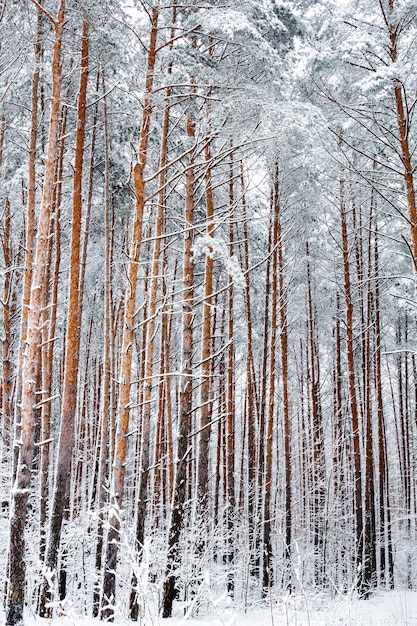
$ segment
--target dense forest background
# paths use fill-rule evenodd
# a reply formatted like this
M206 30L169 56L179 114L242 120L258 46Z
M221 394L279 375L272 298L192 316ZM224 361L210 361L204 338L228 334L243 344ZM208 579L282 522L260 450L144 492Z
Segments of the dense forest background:
M178 600L199 613L214 592L240 605L306 589L333 595L353 590L364 599L376 588L414 588L416 581L416 505L417 386L416 329L417 212L415 182L417 64L417 6L414 0L170 0L1 0L0 5L0 321L1 357L0 418L1 572L8 625L22 624L24 605L45 618L73 603L79 612L111 620L117 615L139 621L152 601L167 618Z

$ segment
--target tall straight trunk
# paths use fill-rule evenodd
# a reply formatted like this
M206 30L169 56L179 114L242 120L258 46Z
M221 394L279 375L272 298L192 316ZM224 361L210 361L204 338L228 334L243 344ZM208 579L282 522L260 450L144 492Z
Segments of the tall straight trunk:
M89 236L93 199L94 183L95 155L97 131L98 111L98 103L96 103L94 108L90 146L89 170L88 181L88 187L86 207L83 229L82 242L80 275L79 290L82 295L84 292ZM96 87L96 91L99 92L100 80L100 71L97 72ZM82 312L83 299L80 297L80 319Z
M194 222L194 153L192 148L185 174L185 223L183 269L182 335L181 358L182 367L178 410L179 416L176 470L172 508L168 539L168 549L166 569L162 600L162 616L166 618L171 617L173 604L177 592L176 585L178 575L177 571L180 554L180 536L183 528L187 505L188 487L188 470L191 444L190 439L192 412L193 381L192 374L194 301L194 264L193 260ZM194 125L191 119L187 116L187 135L189 139L193 139L195 135Z
M138 505L136 531L136 549L140 555L144 542L148 492L150 457L150 432L151 418L152 384L154 369L154 346L156 333L158 288L160 281L161 249L162 239L165 223L164 217L166 200L166 189L168 142L170 119L170 103L171 91L169 87L166 92L162 128L161 148L159 166L160 173L158 178L159 188L153 256L150 280L146 291L149 295L149 302L147 314L147 321L145 329L146 335L144 350L144 376L142 406L143 406L142 425L141 468L139 484ZM137 579L135 571L132 577L132 589L130 599L130 615L133 620L137 620L139 616L139 608L137 594ZM168 74L171 75L171 65L168 69ZM175 21L175 11L174 9L173 21Z
M2 345L2 389L1 406L3 419L2 430L2 435L4 443L3 456L4 460L8 459L11 448L12 402L13 376L12 353L12 300L13 278L13 250L11 234L12 230L11 210L9 198L6 198L3 219L3 224L1 238L5 274L4 278L2 302L3 312L3 336L1 341Z
M263 531L263 562L262 581L264 592L273 584L271 521L272 470L273 456L273 439L275 420L276 359L278 324L278 248L281 243L278 238L279 232L280 205L279 172L277 166L274 174L272 202L270 249L272 255L271 264L267 264L270 275L271 291L271 313L268 324L270 330L269 353L269 367L268 376L269 394L266 429L265 471L264 492ZM268 330L265 324L265 332ZM267 308L265 314L267 315Z
M372 259L371 255L372 237L372 225L373 199L372 197L369 219L368 252L367 257L368 270L367 281L367 307L366 324L364 328L364 354L363 358L364 378L364 407L365 429L365 448L364 452L365 458L364 507L364 554L363 577L363 592L366 597L372 588L377 585L376 544L375 490L374 461L373 409L371 396L372 380L372 353L375 347L371 346L371 336L374 322L373 309L373 295L371 287L372 275Z
M159 389L157 414L161 417L161 424L160 443L161 447L160 454L160 504L161 518L165 520L171 497L171 489L173 481L172 468L172 426L171 422L172 418L170 388L170 384L165 375L169 372L169 360L166 359L165 349L168 344L167 336L168 328L166 311L162 311L161 330L160 353L159 361L160 363L159 371L160 381ZM162 292L163 299L166 304L166 297L167 293L165 281L163 279Z
M273 204L274 204L273 191L270 191L270 215L268 231L267 258L265 270L265 288L263 317L262 360L259 371L258 430L259 434L257 454L258 458L258 477L257 494L259 511L261 551L260 557L261 565L259 572L260 580L262 580L262 596L265 597L268 593L273 581L272 563L272 554L270 508L270 495L272 472L272 439L271 443L271 457L267 459L269 451L269 419L274 413L275 398L275 380L270 380L268 376L272 371L268 367L271 360L270 341L276 344L276 330L271 321L270 309L271 295L271 283L277 280L277 276L271 270L276 252L272 245L274 227ZM275 306L275 317L277 309ZM270 393L273 387L274 392Z
M167 472L168 490L166 502L166 506L171 505L174 490L175 470L174 454L173 431L173 408L170 372L170 351L172 324L172 317L169 311L168 301L162 315L161 348L161 374L164 374L165 401L166 411L166 436L167 458ZM171 299L173 304L178 265L175 263L172 281L173 285ZM164 249L163 268L163 275L166 276L168 272L167 252ZM164 277L163 286L164 300L167 301L167 286Z
M92 421L89 416L88 405L89 387L88 382L91 371L90 366L91 360L91 340L93 328L93 316L91 313L87 327L88 327L88 335L86 341L86 356L84 362L84 382L79 384L82 390L80 401L80 413L83 423L85 423L85 452L82 460L79 459L80 471L86 478L84 484L86 503L88 508L90 504L90 484L95 482L94 471L91 471L91 467L87 460L87 455L94 450L95 442L91 441L93 440L98 428L93 426ZM98 103L96 103L94 109L90 148L88 184L87 198L85 215L83 227L83 235L81 249L79 290L81 295L84 293L88 249L89 231L90 227L93 198L95 154L96 143L98 108ZM100 82L100 72L97 72L96 89L98 93ZM83 298L80 298L80 320L81 320L83 304ZM97 427L101 420L97 419ZM95 296L92 301L95 302Z
M401 81L397 78L392 78L395 100L401 153L401 157L403 168L403 177L405 186L409 218L411 239L411 248L413 256L414 268L417 272L417 212L416 195L414 177L414 169L412 161L412 149L410 145L409 121L413 112L408 109L403 86ZM396 64L398 60L398 46L399 26L394 15L396 4L396 0L388 0L389 13L387 26L389 30L390 43L389 52L393 64Z
M364 274L363 241L362 206L356 207L356 199L353 192L351 191L352 232L353 236L353 248L355 263L356 275L355 279L357 295L357 311L359 320L358 325L363 331L360 338L357 343L357 352L360 344L361 361L362 360L361 366L357 369L356 381L357 387L357 402L359 417L365 425L365 399L367 383L367 363L365 362L366 354L366 341L367 333L365 332L366 326L366 296L364 286Z
M74 452L75 467L74 478L73 496L70 501L70 518L72 522L88 510L89 500L89 488L91 474L88 460L92 450L89 417L87 409L87 392L91 371L90 367L91 359L93 317L91 314L86 325L87 330L83 363L83 372L80 376L79 387L80 391L78 416L76 427L76 432L75 436L76 446Z
M197 482L199 511L203 518L207 519L207 511L209 492L209 449L211 430L211 390L212 384L210 351L211 353L212 329L212 303L213 281L213 268L214 264L212 247L209 247L205 261L204 286L204 295L202 319L201 377L200 405L200 415L201 413ZM214 205L212 184L210 143L208 139L205 149L206 166L205 177L206 216L207 224L207 235L210 240L214 235ZM204 531L202 537L206 536Z
M227 516L228 540L228 560L229 568L227 584L228 592L233 595L234 589L234 575L232 569L234 558L234 518L236 510L235 481L235 357L234 334L234 298L233 277L229 276L229 285L227 301L227 309L228 329L227 334L229 345L227 353L227 394L226 405L227 425L226 429L227 447L227 497L228 501ZM230 158L229 187L229 254L232 259L234 255L234 173L233 154Z
M304 514L304 518L303 522L307 537L309 532L310 496L312 489L311 481L312 477L311 464L311 440L310 436L311 424L311 414L310 399L308 393L308 378L309 374L308 363L309 354L308 347L308 323L306 326L306 335L305 339L300 336L299 345L299 363L298 367L299 375L299 393L300 403L298 419L298 471L300 475L299 499L302 503Z
M212 514L213 524L219 534L223 537L224 522L225 516L224 505L226 501L227 488L226 483L227 472L226 461L227 456L226 443L226 397L225 390L226 358L225 353L222 353L218 367L218 384L215 392L214 388L210 401L213 408L214 402L214 394L218 397L217 408L217 423L215 459L214 478L213 514ZM217 295L214 300L215 304L215 310L213 324L212 351L214 354L216 347L216 325L217 319L216 310L218 302ZM223 308L221 319L219 326L219 333L220 337L225 337L226 309ZM214 375L214 363L210 373ZM223 553L223 561L226 562L224 551ZM217 561L218 557L216 553L214 557ZM225 549L223 543L220 549Z
M147 163L151 116L153 108L152 97L158 28L159 6L154 4L151 11L151 28L145 82L145 94L139 142L138 161L133 170L136 201L133 220L124 307L122 344L120 354L120 382L118 391L117 424L111 492L111 503L108 522L109 526L106 548L106 557L101 608L102 618L113 619L116 584L116 565L119 542L119 535L121 524L121 515L130 415L130 396L133 349L135 338L135 322L137 283L142 239L142 228L145 205L145 187L144 172Z
M284 500L285 515L284 534L284 585L291 590L292 518L292 445L289 399L288 343L287 308L287 292L284 278L285 274L284 265L284 251L281 221L281 208L280 203L276 212L277 225L278 286L279 310L280 347L281 369L282 401L283 425L284 463L284 489L285 493Z
M0 173L1 175L1 170L3 163L4 149L4 145L6 126L6 122L4 114L0 119Z
M267 435L266 431L267 415L269 409L267 409L268 379L268 375L270 335L270 327L271 323L270 316L271 284L274 279L271 270L274 251L272 243L274 223L274 219L272 214L273 198L273 194L271 191L270 209L271 213L269 222L268 235L267 258L265 270L265 287L263 331L262 363L260 368L259 429L260 436L258 444L258 463L260 469L258 479L260 506L264 508L263 486L265 479L266 468L265 464L266 446L264 445Z
M57 561L63 517L64 507L67 495L68 476L70 472L74 432L74 424L77 396L81 300L82 296L79 290L82 204L82 178L88 72L88 23L84 21L82 34L81 53L81 70L78 100L73 187L72 229L70 251L69 289L65 347L64 376L62 396L61 421L57 462L53 498L48 550L46 561L47 568L51 571L55 570ZM45 614L47 595L50 591L45 580L44 590L41 602L41 613Z
M240 163L240 177L242 193L241 197L242 207L243 249L243 266L245 273L245 286L244 290L247 338L246 369L246 400L244 413L246 425L247 457L247 467L248 483L246 487L247 501L247 511L250 551L253 558L253 573L259 561L257 550L258 544L257 531L257 482L258 470L257 461L258 437L256 419L256 406L255 402L256 392L256 382L254 374L253 335L253 327L249 270L250 266L248 219L243 163Z
M326 495L325 470L324 435L320 389L320 375L318 345L318 340L316 334L316 314L313 302L312 283L309 256L309 247L307 243L307 269L308 327L310 350L310 385L312 421L311 426L312 448L312 460L313 470L312 474L313 486L313 537L315 560L314 564L315 574L315 582L318 587L324 587L325 569L326 565L323 552L324 544L325 514L325 499Z
M42 316L42 292L44 288L51 214L54 196L55 180L55 165L59 136L60 103L61 89L61 52L65 15L65 0L60 0L57 17L53 22L55 33L52 62L52 87L48 145L42 197L39 215L27 325L26 349L24 353L22 368L22 387L21 432L15 484L13 491L12 508L10 525L9 564L9 582L7 604L6 625L11 626L23 624L23 608L24 604L26 571L25 564L25 543L24 534L28 502L31 486L31 471L34 449L34 443L36 412L35 386L39 364Z
M51 221L51 229L48 254L49 258L45 280L45 288L43 292L43 319L42 374L41 442L43 442L40 453L40 544L39 555L42 562L44 562L46 549L47 518L48 512L49 479L52 469L50 461L51 455L51 426L52 404L53 362L55 347L58 301L58 293L61 259L61 226L60 222L62 189L62 175L65 150L65 142L62 138L56 166L56 178L57 182L53 209L52 213L54 217ZM62 118L60 126L61 138L65 136L68 109L65 105L62 109ZM51 289L49 286L52 270L53 243L55 250L55 256Z
M136 440L134 479L131 491L129 495L132 502L132 517L136 512L136 528L140 538L144 527L140 522L141 515L146 512L146 508L139 499L139 493L143 485L142 479L143 477L142 467L143 457L150 454L150 442L145 440L151 436L150 427L150 420L147 418L144 401L146 390L145 385L139 383L134 397L138 408L136 420L138 425ZM144 381L146 369L147 333L147 323L149 320L150 300L146 295L141 310L140 318L139 313L136 319L137 325L142 327L137 332L135 338L136 361L137 377L139 381ZM148 295L150 284L150 274L151 268L149 262L144 267L143 282L143 293ZM151 245L150 241L151 235L151 229L149 225L144 234L144 238L146 245L144 256L146 258L150 255ZM135 552L139 552L139 545L135 545ZM147 477L146 479L146 490L147 488ZM143 537L140 543L143 544Z
M105 75L103 71L101 78L103 97L104 137L104 150L105 154L104 175L105 180L104 185L105 258L104 263L105 268L104 301L103 356L103 370L101 382L100 423L98 450L98 495L97 506L98 516L95 567L96 573L96 582L93 594L93 616L98 617L100 608L101 578L104 536L104 509L107 496L107 483L110 471L109 462L112 451L110 443L112 397L111 389L113 331L113 309L111 279L111 269L113 252L112 248L113 244L110 187L110 151L108 125L108 118Z
M171 501L174 477L172 418L172 406L170 376L170 353L169 349L172 324L168 312L170 305L166 278L168 271L165 248L161 255L162 269L161 292L162 300L159 357L159 383L157 407L158 422L157 427L157 448L155 456L155 465L158 469L158 473L155 477L154 484L154 489L157 511L156 523L165 525L167 514ZM175 290L177 263L175 263L172 281L172 291L171 300L175 300L173 294ZM165 214L163 217L162 232L166 231L166 223Z
M409 389L409 369L408 354L400 352L403 344L407 345L408 339L408 315L406 311L404 318L399 318L397 324L397 339L398 353L397 357L398 383L398 417L396 426L397 436L397 444L400 463L400 472L402 481L403 495L403 504L405 512L405 523L406 539L409 546L411 543L411 539L413 507L412 502L412 482L410 448L411 431L410 424ZM410 547L407 552L407 563L406 572L407 588L412 589L412 562Z
M36 226L36 218L35 214L36 206L36 156L38 140L38 125L39 85L42 56L42 25L43 19L42 14L38 10L37 25L37 36L35 46L35 68L32 79L31 100L31 127L29 143L28 174L28 187L26 213L26 224L22 300L20 330L19 353L16 385L14 414L15 422L15 436L19 440L21 419L22 379L22 372L24 353L26 347L29 307L31 292L32 271L34 257ZM17 456L15 454L13 474L17 469Z
M78 99L73 186L72 221L70 252L68 307L67 312L65 346L64 379L63 383L59 440L47 553L45 564L49 572L54 572L56 568L63 520L64 508L67 496L68 476L71 472L75 417L77 401L77 392L80 334L81 294L79 290L81 253L82 199L82 180L84 153L88 68L89 24L85 21L82 29L80 75ZM40 612L44 617L52 612L45 605L51 597L50 580L45 580L41 601Z
M394 588L393 550L391 524L391 514L389 484L389 470L383 396L383 383L381 357L382 349L379 275L379 234L376 226L375 233L374 256L375 286L374 293L375 335L374 367L377 409L378 451L379 501L380 547L379 561L380 565L380 581L390 588Z
M351 428L351 433L353 453L354 473L353 495L354 503L356 547L356 553L357 589L360 594L363 590L362 581L363 541L363 519L361 462L360 439L359 423L356 390L355 356L353 330L353 304L350 272L349 247L345 200L344 178L340 179L340 202L341 220L344 285L346 312L346 342L348 374Z
M332 465L333 477L333 485L334 497L337 498L344 481L342 455L343 457L343 442L344 438L343 429L343 387L342 380L343 376L342 371L342 342L341 331L340 308L340 295L337 291L336 298L336 304L335 327L334 333L335 339L335 358L333 384L334 385L333 402L333 461Z
M337 291L336 298L335 331L335 353L334 376L333 419L333 456L332 460L334 505L336 513L333 520L334 528L340 528L341 537L344 537L347 523L347 514L348 507L346 502L348 490L348 478L349 474L345 466L349 453L348 445L345 435L345 418L343 396L343 386L341 312L340 293ZM347 564L345 555L346 551L346 541L340 541L335 559L336 573L335 581L343 581L343 585L346 585Z

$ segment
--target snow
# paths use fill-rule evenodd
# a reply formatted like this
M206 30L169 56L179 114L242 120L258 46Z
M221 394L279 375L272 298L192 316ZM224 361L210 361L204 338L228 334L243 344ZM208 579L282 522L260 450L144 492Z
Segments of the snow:
M417 591L395 591L391 592L378 592L368 600L359 600L351 595L341 596L331 600L320 595L305 597L272 598L269 606L251 608L246 611L232 606L231 600L228 607L224 601L219 602L220 608L214 602L210 613L192 619L180 603L175 604L175 618L163 619L156 615L148 614L137 622L132 622L117 616L114 623L126 626L333 626L417 626ZM60 610L65 615L56 616L51 620L45 620L27 613L24 626L98 626L104 624L97 619L78 617L75 608L64 605ZM4 612L0 610L0 623L4 623Z

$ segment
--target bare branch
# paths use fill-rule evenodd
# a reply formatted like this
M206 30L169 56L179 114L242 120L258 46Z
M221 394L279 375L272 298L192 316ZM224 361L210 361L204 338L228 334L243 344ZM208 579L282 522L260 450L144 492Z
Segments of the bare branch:
M41 11L54 26L54 27L58 26L56 21L52 16L38 1L39 0L31 0L32 3L37 7L39 11Z

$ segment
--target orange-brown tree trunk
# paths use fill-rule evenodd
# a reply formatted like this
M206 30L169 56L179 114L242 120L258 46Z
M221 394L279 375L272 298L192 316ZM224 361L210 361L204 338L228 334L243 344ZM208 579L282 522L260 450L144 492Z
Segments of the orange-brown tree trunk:
M393 547L392 542L391 515L389 484L389 469L383 395L382 358L381 316L380 307L379 266L379 237L377 226L375 232L374 257L375 284L374 297L375 332L375 342L374 365L377 410L378 454L379 507L380 543L380 553L379 557L380 569L380 579L383 584L392 589L394 585Z
M3 420L2 429L2 435L4 443L3 454L4 461L8 458L11 447L12 435L11 431L12 425L12 400L13 378L12 353L12 300L13 278L13 252L11 235L12 231L11 209L9 199L6 197L3 219L3 223L1 237L5 275L4 279L2 303L3 311L3 331L4 335L2 339L2 371L1 404Z
M348 374L349 397L351 426L352 449L354 468L354 478L353 491L355 522L357 581L358 592L362 594L362 579L363 543L363 518L362 493L361 455L359 421L356 390L355 355L353 328L353 303L350 270L349 247L345 200L345 181L341 177L340 184L340 204L344 283L344 290L346 310L346 343Z
M144 172L147 162L150 127L152 111L152 94L155 68L159 10L158 5L154 5L151 11L151 27L145 83L145 96L140 135L138 161L133 170L135 194L136 200L133 219L124 308L122 342L120 356L119 392L117 414L117 424L111 492L111 503L108 522L109 526L106 548L106 558L103 587L101 616L107 619L113 619L113 608L116 586L116 564L119 542L119 535L121 524L121 508L124 482L130 412L131 373L135 338L135 320L137 285L142 236L142 228L145 203L145 187Z
M243 164L241 163L240 179L242 190L242 218L243 240L243 266L245 273L245 306L247 337L246 372L246 408L245 412L246 420L247 455L248 478L247 491L247 504L249 531L250 551L253 557L253 566L252 571L255 572L255 567L259 562L257 528L257 492L258 460L257 456L259 435L257 431L256 410L256 387L253 345L253 327L250 282L250 264L248 218Z
M264 482L263 540L263 556L262 580L264 596L273 583L271 521L271 516L273 447L273 438L275 419L276 358L278 325L278 248L281 243L278 238L280 214L279 179L278 167L276 167L274 174L271 208L271 231L270 244L271 262L268 266L269 277L271 292L271 312L268 324L270 334L269 345L269 354L268 383L269 389L266 428L266 444L264 454L265 475ZM264 445L262 438L260 446ZM267 333L267 324L264 329Z
M38 139L38 117L39 85L42 54L42 47L41 42L43 17L38 10L37 29L37 37L35 45L35 68L32 80L31 103L31 127L29 143L28 176L28 188L27 199L25 244L22 303L20 329L19 353L15 397L15 434L18 438L21 421L22 373L23 360L26 343L30 296L31 290L32 271L34 255L36 229L35 225L36 221L35 211L36 205L36 155Z
M170 113L171 87L167 87L163 118L158 181L159 187L152 266L149 287L145 290L149 295L149 301L145 331L143 391L142 405L143 409L142 422L141 467L139 483L138 505L136 531L137 552L141 553L144 542L149 480L150 452L150 438L152 399L152 385L154 369L154 349L157 320L157 302L160 279L161 252L162 238L165 225L166 187L168 152L168 141L170 122ZM132 577L132 589L130 597L130 615L133 620L137 620L139 616L139 610L137 590L138 583L135 571ZM175 23L176 11L173 7L173 23ZM172 72L172 63L168 68L168 77ZM171 28L171 39L174 34ZM162 417L158 421L159 427Z
M31 485L31 471L34 448L36 409L35 387L39 365L41 337L42 309L42 292L44 288L48 249L48 240L50 229L50 221L55 189L55 162L57 153L59 133L61 83L61 53L65 14L65 0L60 0L56 19L51 18L55 33L52 62L52 92L47 154L42 197L39 215L27 325L27 335L22 367L22 388L21 431L18 462L12 504L10 527L9 560L9 580L6 622L8 626L23 624L23 607L24 603L26 570L25 565L25 545L24 534L28 502Z
M194 268L193 253L194 231L194 152L192 147L190 154L190 161L187 166L185 176L186 195L185 200L185 222L186 226L184 236L182 329L182 344L181 359L182 367L179 406L178 438L176 472L171 517L169 529L167 562L162 601L162 616L166 618L171 617L173 604L177 592L176 587L178 562L180 557L180 537L184 522L188 492L188 470L191 445L190 437L192 414L193 380L192 376L194 297ZM194 125L191 119L187 115L187 135L190 139L194 138L195 132Z
M214 264L212 247L209 246L205 261L204 284L204 299L203 304L202 327L201 368L200 411L201 415L197 482L199 511L203 518L207 518L207 512L209 492L209 449L211 430L211 394L212 380L211 371L212 315L213 269ZM212 184L210 144L208 140L205 149L206 162L205 183L207 234L209 239L214 237L214 205Z
M71 470L74 435L74 422L76 413L81 313L80 303L82 296L79 290L81 259L82 197L82 176L83 170L88 74L89 23L84 21L82 30L81 51L81 69L78 99L73 186L72 219L70 254L68 304L65 342L64 375L62 396L59 439L47 552L45 564L49 572L56 571L63 519L64 508L67 495L68 480ZM45 580L41 600L40 613L44 616L50 613L45 605L51 597L50 581Z
M229 570L227 584L228 592L234 594L234 574L232 570L232 566L234 559L234 528L236 509L235 480L235 356L234 333L234 298L233 277L229 276L229 284L227 303L228 331L227 335L229 344L227 355L227 393L226 406L227 424L226 428L227 448L227 496L228 500L227 517L228 543L228 556ZM234 255L234 206L235 202L234 193L234 171L233 154L230 158L229 187L229 254L232 259Z
M325 496L326 492L325 473L324 434L323 428L321 399L320 394L320 379L319 358L316 331L316 315L313 300L311 272L309 257L309 247L307 243L307 271L308 327L310 350L310 380L311 414L312 418L311 423L312 455L313 524L314 561L315 579L317 587L323 587L325 572L324 549L325 505Z
M95 567L97 579L93 595L93 616L98 617L100 609L101 580L104 537L105 505L108 491L107 486L110 470L110 463L112 448L110 440L112 396L111 385L113 341L113 311L111 278L112 248L113 241L112 230L109 170L110 156L110 151L108 125L108 115L106 93L106 84L104 72L101 77L103 98L104 134L105 156L105 187L104 210L105 236L105 274L104 297L104 312L103 363L103 368L101 384L100 423L98 450L98 497L97 501L98 517Z
M393 78L394 97L396 105L397 119L401 152L401 157L403 165L403 175L406 192L411 236L411 248L413 256L414 268L417 272L417 212L416 197L414 177L414 170L412 160L412 151L409 140L410 134L409 129L409 125L411 117L411 112L407 107L402 85L399 79ZM388 23L390 42L390 54L393 65L398 62L398 41L399 25L396 21L394 14L396 6L395 0L389 0L388 3L389 8Z
M374 323L373 308L373 295L371 287L372 275L372 259L371 255L372 237L373 198L372 199L369 220L368 251L367 255L368 273L366 285L367 293L367 310L364 341L364 355L363 359L364 377L364 404L365 448L364 452L365 458L364 505L364 553L363 576L363 595L368 598L369 592L377 585L376 535L374 453L373 411L371 391L372 385L372 354L375 349L371 342Z
M278 225L277 237L278 253L278 283L279 305L280 348L281 366L282 401L283 421L283 441L284 447L285 505L284 558L285 562L284 579L284 583L288 589L291 589L291 555L292 533L292 454L292 438L289 401L288 356L288 336L287 313L287 290L284 278L285 274L284 263L284 252L280 211L277 215Z
M52 468L50 463L52 442L50 437L51 429L53 369L53 359L54 355L56 326L57 319L58 291L61 257L61 230L60 217L61 213L62 177L65 143L63 138L59 150L56 177L57 183L51 222L51 228L48 254L49 258L45 280L45 288L43 292L43 314L42 377L41 439L42 443L40 455L40 536L39 556L43 563L46 549L46 531L48 507L49 479ZM61 137L65 136L67 113L67 107L63 107L60 129ZM54 265L52 269L52 258L54 249L55 253ZM51 278L53 268L52 286L49 285Z

